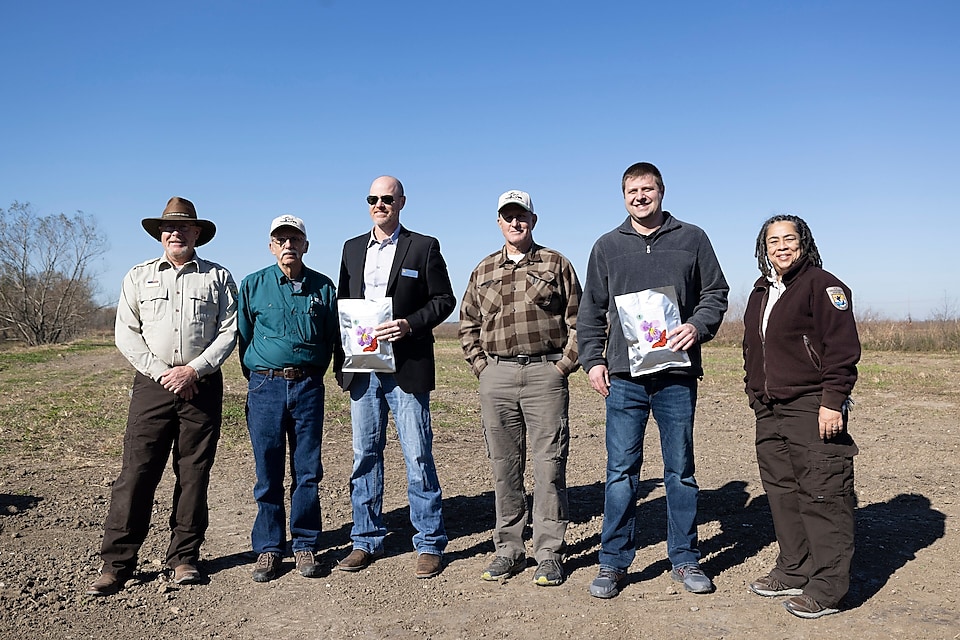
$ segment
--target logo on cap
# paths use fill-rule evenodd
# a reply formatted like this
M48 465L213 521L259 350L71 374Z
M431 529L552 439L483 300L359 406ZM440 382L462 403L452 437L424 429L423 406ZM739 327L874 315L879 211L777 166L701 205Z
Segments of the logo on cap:
M498 204L498 211L508 204L517 204L533 214L534 210L532 200L528 193L518 190L512 190L505 192L499 197Z

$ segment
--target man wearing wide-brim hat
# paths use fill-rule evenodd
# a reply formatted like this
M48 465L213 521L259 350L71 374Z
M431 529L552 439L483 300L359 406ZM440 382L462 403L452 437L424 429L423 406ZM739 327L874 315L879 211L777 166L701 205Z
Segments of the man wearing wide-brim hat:
M119 591L137 568L138 552L148 533L155 492L172 449L176 478L170 522L171 538L165 561L175 584L199 583L202 579L197 565L208 522L207 491L222 421L223 380L220 368L235 347L237 336L237 289L231 274L222 266L199 258L194 248L211 241L217 229L212 222L198 218L193 202L176 196L170 199L160 218L143 218L142 227L163 245L163 256L132 267L123 280L115 327L116 345L136 369L128 414L121 471L113 487L109 511L105 521L100 576L87 588L88 595L105 596Z
M200 233L193 246L201 246L211 241L216 232L216 226L212 221L199 219L194 204L189 200L178 197L172 197L160 217L142 219L141 225L153 237L163 243L161 226L171 227L182 223L186 225L192 224L200 229Z

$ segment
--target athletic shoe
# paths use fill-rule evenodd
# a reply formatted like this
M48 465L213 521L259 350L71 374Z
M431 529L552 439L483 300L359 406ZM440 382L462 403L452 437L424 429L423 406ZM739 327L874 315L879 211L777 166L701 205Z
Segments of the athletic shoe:
M708 593L714 590L714 586L710 579L697 564L691 564L674 568L671 572L671 578L675 581L682 582L686 590L693 593Z
M591 584L588 590L591 596L604 599L612 598L618 595L620 586L626 575L610 568L601 566L598 575Z
M794 596L803 594L802 589L787 586L771 575L769 574L757 579L748 585L749 589L756 594L764 597L785 596Z

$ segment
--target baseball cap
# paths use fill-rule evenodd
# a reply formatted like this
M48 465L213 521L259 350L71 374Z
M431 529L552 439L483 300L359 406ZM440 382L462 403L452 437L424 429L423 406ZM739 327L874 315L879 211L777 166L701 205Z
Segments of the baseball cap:
M529 194L523 191L515 190L511 190L500 195L498 203L498 213L505 206L509 204L517 204L531 213L534 213L534 207Z
M270 228L270 234L272 235L274 231L281 227L290 227L295 229L306 235L306 230L305 225L302 219L291 215L286 214L276 217L272 222Z

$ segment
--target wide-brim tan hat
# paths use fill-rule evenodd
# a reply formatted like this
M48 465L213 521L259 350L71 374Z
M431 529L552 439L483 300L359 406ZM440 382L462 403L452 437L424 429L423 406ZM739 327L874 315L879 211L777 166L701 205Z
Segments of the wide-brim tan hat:
M154 239L161 240L160 224L171 222L190 222L199 226L201 231L195 246L200 246L212 240L216 232L216 225L211 221L198 218L194 204L187 199L175 196L169 200L160 218L146 218L141 221L143 227Z

